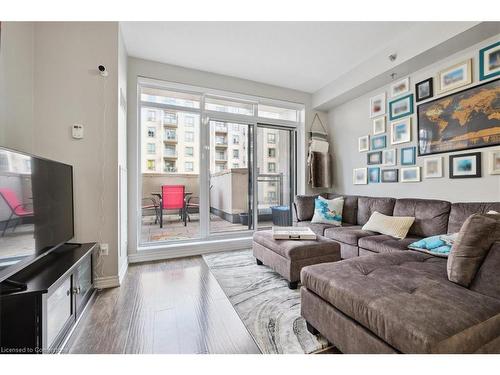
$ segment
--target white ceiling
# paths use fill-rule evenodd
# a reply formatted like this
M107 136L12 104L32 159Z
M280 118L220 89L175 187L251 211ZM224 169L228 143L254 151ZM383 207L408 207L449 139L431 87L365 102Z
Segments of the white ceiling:
M122 30L128 54L136 57L221 74L313 93L389 46L397 42L401 35L418 22L121 22Z

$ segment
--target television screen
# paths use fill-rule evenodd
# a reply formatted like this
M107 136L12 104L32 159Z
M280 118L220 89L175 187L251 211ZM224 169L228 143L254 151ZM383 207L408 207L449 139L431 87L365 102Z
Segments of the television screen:
M22 267L61 244L71 239L74 235L73 218L73 200L72 167L65 164L29 155L0 147L0 281L4 280Z

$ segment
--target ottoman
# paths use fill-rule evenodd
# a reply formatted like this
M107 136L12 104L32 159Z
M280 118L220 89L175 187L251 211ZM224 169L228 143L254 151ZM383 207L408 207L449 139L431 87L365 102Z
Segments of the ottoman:
M300 272L303 267L320 263L335 262L340 260L340 246L337 242L318 235L316 240L274 240L270 229L266 231L258 231L254 233L253 240L252 249L258 265L264 265L268 266L288 280L288 285L290 289L296 289L300 280Z

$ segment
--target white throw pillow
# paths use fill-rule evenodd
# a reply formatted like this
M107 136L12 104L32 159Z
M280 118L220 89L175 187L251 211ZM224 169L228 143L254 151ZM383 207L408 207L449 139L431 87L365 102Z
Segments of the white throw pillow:
M372 214L368 222L361 229L371 231L391 236L401 239L405 238L415 219L414 217L403 217L387 216L376 211L372 213Z
M336 198L329 200L320 196L315 199L315 206L314 215L310 223L315 223L330 224L338 226L341 226L342 222L342 213L344 201L343 197Z

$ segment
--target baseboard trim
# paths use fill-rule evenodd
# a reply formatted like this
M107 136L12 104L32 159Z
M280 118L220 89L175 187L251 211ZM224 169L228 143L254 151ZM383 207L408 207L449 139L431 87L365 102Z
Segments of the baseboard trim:
M117 274L112 276L100 277L95 279L94 282L96 290L97 289L104 289L109 288L116 287L120 286L120 280Z
M139 263L143 262L177 258L200 255L204 254L211 253L235 250L241 250L250 248L252 243L252 238L234 238L232 239L217 241L208 241L203 243L191 244L188 246L181 246L161 248L149 250L140 250L135 253L128 255L129 263Z

